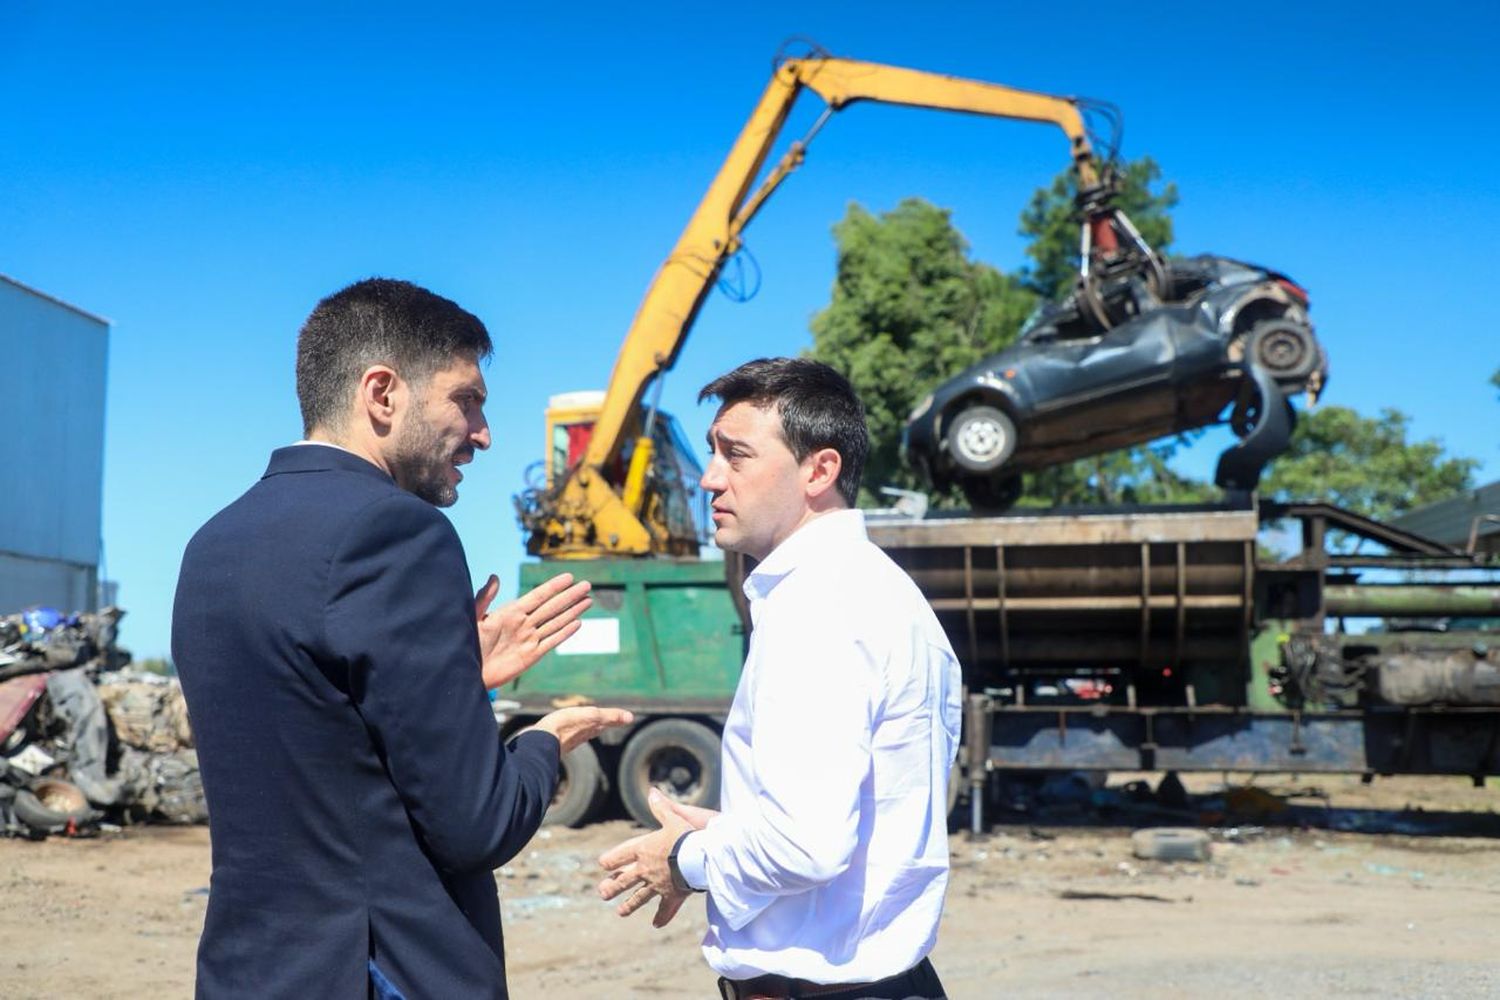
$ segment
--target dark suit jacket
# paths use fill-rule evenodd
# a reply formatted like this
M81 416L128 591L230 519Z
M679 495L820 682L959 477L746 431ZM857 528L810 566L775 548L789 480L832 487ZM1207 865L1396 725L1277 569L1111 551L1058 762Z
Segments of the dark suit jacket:
M207 523L187 546L176 595L172 646L195 735L210 818L214 874L197 962L199 997L367 997L370 960L407 997L506 997L499 906L492 870L514 855L536 831L557 781L560 748L554 736L534 732L502 745L481 679L470 577L460 542L447 518L361 458L328 446L302 445L277 450L261 482Z

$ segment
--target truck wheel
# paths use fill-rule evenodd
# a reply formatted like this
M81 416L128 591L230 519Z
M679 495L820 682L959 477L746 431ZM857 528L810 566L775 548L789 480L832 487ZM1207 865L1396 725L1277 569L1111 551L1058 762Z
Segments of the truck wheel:
M600 764L597 753L591 743L584 743L562 757L560 780L542 824L575 827L584 825L595 815L607 796L609 788L607 779Z
M1012 419L999 409L988 405L976 405L961 411L950 422L946 437L951 458L961 468L972 473L989 473L1001 467L1013 454L1016 444L1016 431Z
M665 719L648 724L637 732L626 745L620 764L621 798L631 817L647 827L659 826L646 800L650 789L655 786L675 802L708 808L718 808L720 788L720 744L718 736L707 726L685 719Z

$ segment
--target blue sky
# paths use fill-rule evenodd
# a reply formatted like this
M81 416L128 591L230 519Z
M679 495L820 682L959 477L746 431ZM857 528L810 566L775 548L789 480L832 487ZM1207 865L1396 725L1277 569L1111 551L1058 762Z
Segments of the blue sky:
M352 280L376 274L413 279L457 300L488 322L498 347L488 373L496 445L468 470L453 516L477 578L495 570L512 594L522 551L510 499L542 449L542 414L548 394L603 385L640 297L757 99L782 39L807 34L836 54L1116 102L1125 113L1124 155L1153 155L1180 190L1175 250L1217 252L1274 265L1308 288L1333 373L1326 401L1372 414L1389 405L1410 413L1415 434L1482 462L1477 481L1500 479L1500 405L1487 379L1500 363L1493 302L1497 78L1492 43L1500 18L1491 4L1174 4L1113 8L1070 22L1058 6L1007 3L690 5L100 4L0 0L0 271L113 320L107 412L104 542L106 566L129 613L122 636L140 657L166 653L177 562L190 533L261 474L269 451L300 436L291 370L295 332L316 299ZM879 212L914 194L950 208L978 257L1006 270L1023 263L1016 217L1031 192L1066 163L1061 133L1039 126L858 104L837 115L746 235L764 274L761 293L747 305L711 297L663 395L697 441L709 417L692 399L705 380L750 356L795 353L809 344L808 318L827 303L835 258L830 228L852 200ZM1209 440L1182 457L1184 470L1206 477L1219 447ZM798 136L819 108L809 97L786 130Z

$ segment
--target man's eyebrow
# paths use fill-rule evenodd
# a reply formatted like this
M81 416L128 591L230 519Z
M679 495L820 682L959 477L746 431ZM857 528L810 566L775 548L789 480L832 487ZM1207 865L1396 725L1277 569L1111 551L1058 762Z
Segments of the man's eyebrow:
M466 394L473 396L482 405L487 401L487 393L484 388L473 384L463 384L456 387L452 394L455 397Z
M711 428L706 435L707 442L711 450L714 448L716 439L721 448L739 447L747 451L753 451L745 441L727 435L722 430L716 431Z

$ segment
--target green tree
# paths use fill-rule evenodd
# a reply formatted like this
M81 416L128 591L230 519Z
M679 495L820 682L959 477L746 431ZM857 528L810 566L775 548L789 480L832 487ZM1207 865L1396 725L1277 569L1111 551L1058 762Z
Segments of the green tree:
M1080 223L1074 201L1077 191L1076 174L1070 169L1059 173L1048 187L1036 190L1020 218L1020 232L1032 239L1025 252L1035 263L1021 272L1027 286L1046 299L1061 299L1071 290L1077 277ZM1162 179L1161 168L1149 156L1114 167L1118 187L1115 203L1131 220L1150 246L1164 254L1174 237L1170 212L1178 202L1177 187L1168 182L1158 194L1151 187Z
M1262 495L1279 500L1325 500L1373 518L1386 518L1471 488L1476 459L1449 457L1437 440L1408 441L1409 417L1397 410L1385 408L1378 418L1367 418L1346 407L1327 406L1301 414L1289 450L1272 463L1262 484Z
M1219 490L1211 484L1184 477L1168 466L1183 440L1179 437L1131 449L1112 452L1045 469L1028 475L1025 492L1018 506L1043 507L1098 504L1181 503L1210 501L1219 497Z
M160 657L154 657L133 661L131 665L137 670L169 677L176 676L175 666L168 660Z
M1010 343L1037 300L1018 280L970 258L968 242L952 224L950 213L916 197L877 217L854 203L833 230L838 249L837 273L830 304L812 319L813 346L808 355L833 365L849 377L866 405L872 448L865 475L865 503L882 501L870 491L884 485L915 487L922 485L899 458L900 431L908 414L920 397L953 374Z

